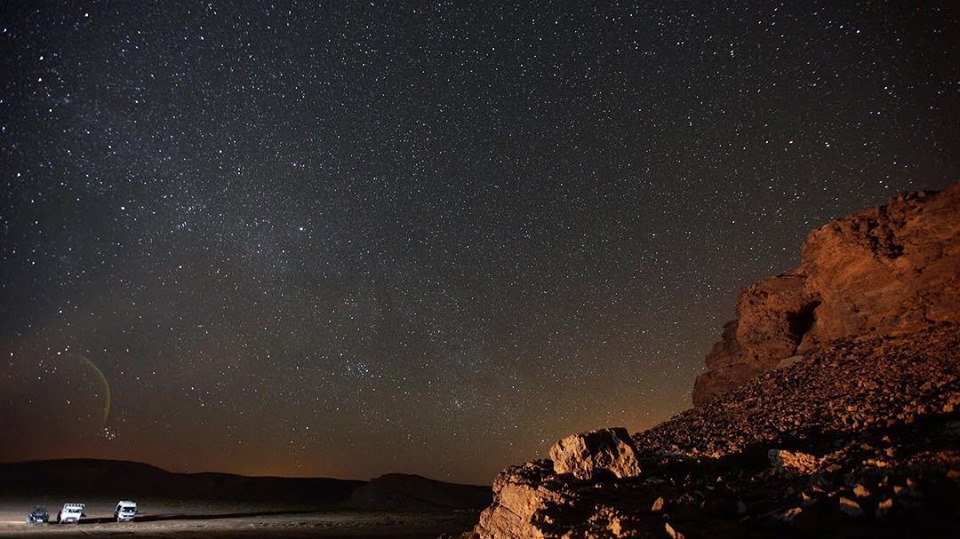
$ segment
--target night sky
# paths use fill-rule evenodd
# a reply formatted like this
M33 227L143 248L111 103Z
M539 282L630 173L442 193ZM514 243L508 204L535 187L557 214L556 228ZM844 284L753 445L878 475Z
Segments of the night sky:
M144 461L172 470L360 478L401 471L461 482L489 483L504 466L544 456L549 445L566 434L604 426L649 427L690 406L690 390L724 321L732 318L737 288L796 266L805 233L834 217L880 203L903 189L940 189L960 176L960 13L943 2L677 2L456 2L42 2L0 3L0 461L89 456Z

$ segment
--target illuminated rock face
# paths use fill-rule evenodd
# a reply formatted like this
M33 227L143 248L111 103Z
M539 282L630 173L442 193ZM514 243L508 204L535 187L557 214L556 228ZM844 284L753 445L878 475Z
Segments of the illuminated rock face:
M593 507L583 507L581 489L591 489L590 482L637 477L641 472L630 434L624 428L607 428L570 436L556 443L550 450L551 460L541 460L507 468L496 479L493 485L494 503L481 514L474 536L485 539L502 538L530 538L559 537L566 529L556 521L554 515L592 514Z
M545 537L553 537L551 512L559 511L563 512L571 510L574 504L574 497L553 474L552 465L549 461L542 460L509 467L500 473L493 483L494 503L481 514L473 536L482 539L511 538L524 538L541 539Z
M628 432L623 428L607 428L569 436L556 443L549 451L556 474L571 474L578 479L584 480L635 477L641 472Z
M960 322L960 233L960 183L940 192L917 192L904 194L883 205L837 219L811 232L803 248L801 265L792 272L768 278L742 290L736 306L737 319L725 325L721 339L705 359L708 371L697 378L693 394L694 404L699 406L761 374L779 367L789 358L801 359L806 353L832 341L911 333L945 324Z

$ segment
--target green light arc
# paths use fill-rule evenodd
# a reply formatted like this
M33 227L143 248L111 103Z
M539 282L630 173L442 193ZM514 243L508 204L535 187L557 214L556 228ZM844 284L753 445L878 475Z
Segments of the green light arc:
M105 426L110 412L112 396L111 395L111 390L107 379L103 372L89 359L85 356L78 354L71 354L71 355L80 359L83 363L92 368L99 378L105 392L105 400L102 421L102 426Z

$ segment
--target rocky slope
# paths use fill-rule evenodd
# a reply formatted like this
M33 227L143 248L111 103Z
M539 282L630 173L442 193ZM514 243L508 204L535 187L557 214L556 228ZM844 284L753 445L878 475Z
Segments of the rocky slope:
M470 538L684 537L901 537L914 534L932 537L952 537L960 527L960 321L958 313L958 240L960 185L942 192L904 195L885 206L840 219L810 234L800 270L769 279L743 291L738 304L738 321L724 327L724 339L713 349L708 384L698 379L698 390L709 389L698 406L652 429L630 437L624 429L603 429L566 438L550 449L550 458L505 469L494 482L494 503L483 512Z
M955 184L941 193L919 192L904 194L883 205L841 218L811 232L803 248L800 267L791 272L766 279L742 290L736 304L737 319L725 325L721 339L706 358L708 371L697 378L693 394L694 404L700 405L758 375L831 341L915 332L945 322L960 323L960 205L960 184Z

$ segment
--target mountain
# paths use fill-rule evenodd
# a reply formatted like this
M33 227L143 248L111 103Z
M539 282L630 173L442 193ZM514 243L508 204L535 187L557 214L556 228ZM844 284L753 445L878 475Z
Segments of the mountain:
M736 321L728 324L707 359L708 372L698 378L693 395L698 406L634 437L619 427L571 435L550 448L550 458L507 468L494 481L494 500L468 538L700 537L954 537L960 524L960 332L960 183L943 191L906 193L884 205L833 221L809 234L798 270L759 282L740 293Z
M64 459L0 464L0 498L61 497L65 499L107 498L126 499L162 498L167 499L236 502L251 502L292 508L333 506L372 510L447 511L459 509L477 511L490 503L490 488L441 482L414 475L390 474L368 482L322 478L249 477L222 473L174 473L149 465L135 462L88 459Z
M68 498L97 497L137 498L156 497L179 499L242 501L252 501L283 504L324 505L339 503L347 499L354 490L365 483L360 481L319 478L248 477L222 473L174 473L149 465L135 462L89 459L62 459L11 463L0 463L0 496L61 496Z

